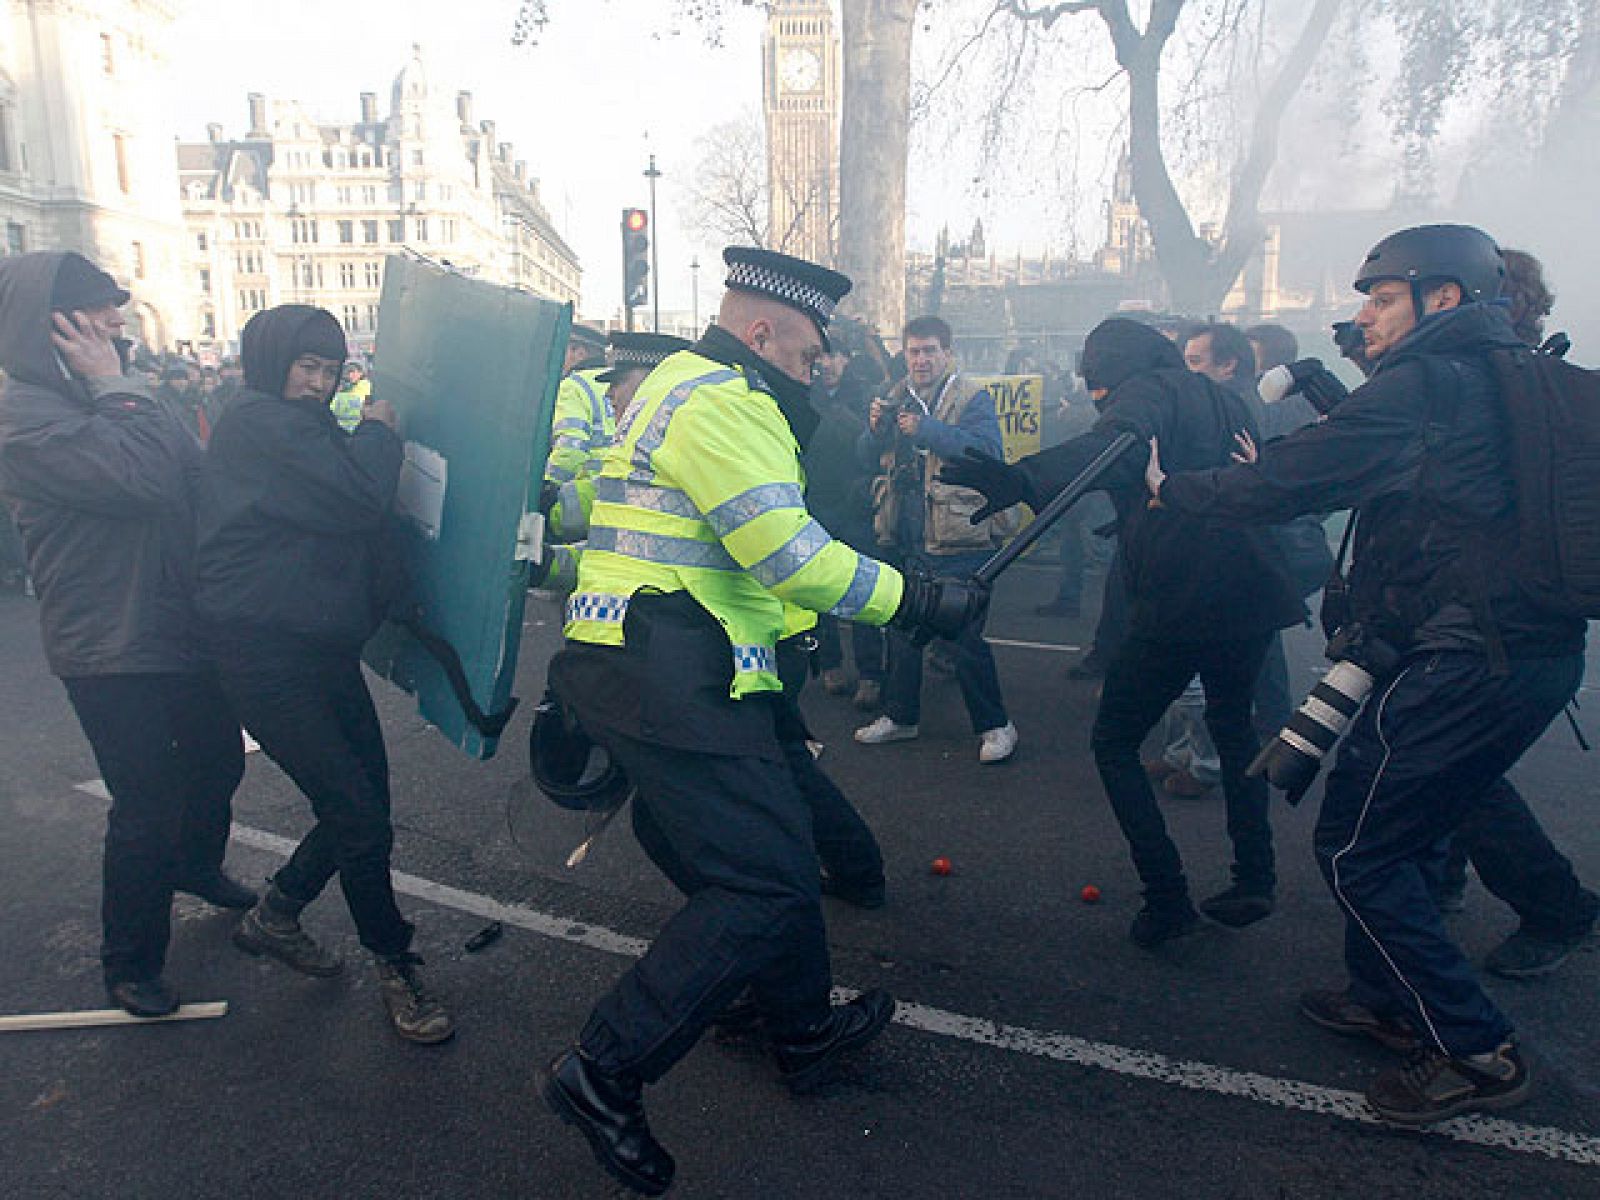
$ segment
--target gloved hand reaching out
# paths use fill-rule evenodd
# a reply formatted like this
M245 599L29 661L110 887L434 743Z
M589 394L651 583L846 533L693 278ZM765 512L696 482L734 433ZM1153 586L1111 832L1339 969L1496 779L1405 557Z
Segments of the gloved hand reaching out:
M995 514L1018 503L1026 503L1036 510L1040 507L1032 483L1023 471L981 451L967 449L961 458L945 462L939 474L940 482L977 490L988 502L970 517L972 524L978 524Z
M923 646L935 636L954 640L967 626L983 622L990 600L989 586L973 578L937 578L915 570L905 573L903 596L890 624L911 633L913 642Z

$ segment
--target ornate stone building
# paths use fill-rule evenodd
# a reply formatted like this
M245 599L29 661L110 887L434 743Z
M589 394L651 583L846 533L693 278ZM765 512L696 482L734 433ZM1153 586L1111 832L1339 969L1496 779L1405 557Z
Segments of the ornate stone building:
M832 263L835 253L838 204L839 112L841 89L840 41L835 30L830 0L775 0L770 5L767 31L763 40L763 77L769 189L769 244L772 248L824 263Z
M105 267L131 290L130 332L151 348L165 348L191 335L190 308L183 273L183 227L173 183L174 110L167 47L176 5L155 0L0 0L0 254L49 249L76 249Z
M200 343L229 349L254 311L291 301L323 306L340 318L355 345L369 350L374 338L385 257L408 249L471 274L577 304L582 270L540 201L538 184L507 142L497 142L495 122L475 119L471 92L447 93L430 84L419 48L393 82L387 111L380 115L376 94L362 93L358 120L349 124L320 123L296 102L249 97L249 128L240 139L226 139L220 125L209 126L209 141L179 145L179 187L188 234L186 267L195 301L194 323Z

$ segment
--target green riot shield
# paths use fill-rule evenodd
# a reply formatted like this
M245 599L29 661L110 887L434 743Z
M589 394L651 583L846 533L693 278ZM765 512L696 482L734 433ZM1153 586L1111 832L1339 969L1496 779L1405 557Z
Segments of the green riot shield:
M392 255L386 264L373 373L373 394L394 404L407 445L397 505L395 537L409 578L404 602L390 611L407 614L403 624L387 621L362 656L373 670L417 696L419 713L460 749L481 760L492 756L513 700L510 694L521 640L527 571L516 555L523 514L537 506L536 488L543 469L572 308L426 262Z

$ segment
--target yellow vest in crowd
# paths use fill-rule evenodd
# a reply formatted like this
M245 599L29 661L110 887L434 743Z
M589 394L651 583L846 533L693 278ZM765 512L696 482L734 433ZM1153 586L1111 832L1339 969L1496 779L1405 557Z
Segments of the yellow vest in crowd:
M563 379L559 387L552 424L550 449L545 470L545 480L563 485L585 473L594 474L599 468L599 455L615 436L615 424L607 399L609 386L598 381L605 367L572 372Z

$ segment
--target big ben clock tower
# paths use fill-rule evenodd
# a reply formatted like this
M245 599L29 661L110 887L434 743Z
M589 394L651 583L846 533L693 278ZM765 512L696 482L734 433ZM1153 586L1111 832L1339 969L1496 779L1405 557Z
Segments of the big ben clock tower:
M838 196L838 124L840 85L840 52L830 0L776 0L770 5L768 29L763 41L763 67L769 190L769 247L825 264L833 263Z

